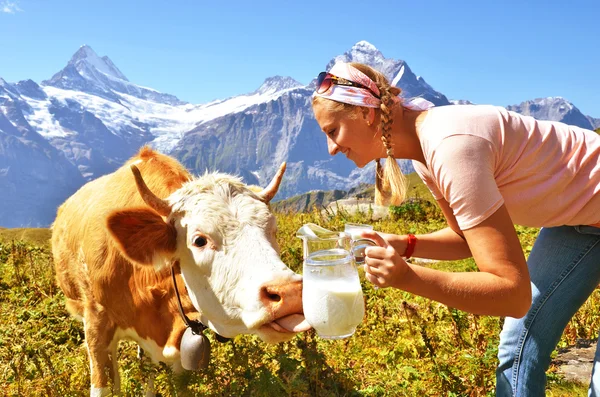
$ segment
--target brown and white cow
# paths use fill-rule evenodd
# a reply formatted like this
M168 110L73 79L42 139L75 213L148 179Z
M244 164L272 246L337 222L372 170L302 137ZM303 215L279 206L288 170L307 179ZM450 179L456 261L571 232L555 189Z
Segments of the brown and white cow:
M279 258L279 248L275 239L276 221L267 204L276 193L284 171L284 165L268 187L257 194L235 177L220 173L209 173L194 179L176 160L144 147L137 155L116 171L86 184L60 207L53 227L52 246L58 282L67 299L66 305L71 314L83 319L91 371L91 396L102 396L110 393L109 381L112 377L114 393L120 391L116 352L118 341L125 338L134 340L155 361L170 363L177 369L181 368L180 345L186 326L181 318L171 275L171 267L175 268L184 311L188 317L199 320L224 338L244 333L257 334L263 341L274 343L289 340L295 333L309 328L302 314L301 277L292 271Z

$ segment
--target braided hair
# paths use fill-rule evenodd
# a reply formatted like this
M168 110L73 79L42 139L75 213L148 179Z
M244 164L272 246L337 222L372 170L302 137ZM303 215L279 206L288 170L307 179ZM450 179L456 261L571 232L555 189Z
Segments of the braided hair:
M393 98L400 94L401 90L395 86L391 86L386 78L383 74L364 64L358 63L350 63L348 64L359 70L375 82L380 92L381 105L379 109L380 117L380 127L382 143L386 150L387 157L386 158L385 167L381 165L380 159L376 159L375 192L375 204L380 205L400 205L406 196L407 188L407 181L398 164L394 156L394 151L392 146L391 131L391 127L393 122L392 113L392 109L395 103ZM330 112L343 112L345 117L352 119L357 117L355 110L356 106L344 103L328 100L318 97L313 97L313 105L319 103L327 107Z
M380 159L376 159L375 192L375 203L378 205L400 205L406 196L407 190L407 181L398 164L394 156L394 151L392 146L391 131L391 127L393 122L392 115L392 108L394 104L394 98L400 94L401 90L397 87L391 86L385 76L381 73L364 64L356 63L349 64L365 74L375 82L380 92L380 123L381 139L386 151L386 156L385 168L381 164Z

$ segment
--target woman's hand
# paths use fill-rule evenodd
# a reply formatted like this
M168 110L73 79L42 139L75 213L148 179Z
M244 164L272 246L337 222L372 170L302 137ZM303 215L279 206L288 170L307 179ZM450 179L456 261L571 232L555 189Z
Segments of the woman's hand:
M401 256L396 247L393 246L389 240L392 240L395 235L386 234L374 232L363 232L362 237L370 239L376 242L379 246L369 247L365 249L365 264L364 266L366 279L378 287L397 287L408 270L408 265Z

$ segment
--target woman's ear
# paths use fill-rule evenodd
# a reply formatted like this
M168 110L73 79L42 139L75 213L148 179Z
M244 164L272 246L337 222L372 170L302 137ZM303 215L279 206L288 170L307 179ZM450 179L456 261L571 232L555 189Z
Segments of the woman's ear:
M368 126L370 126L374 123L375 119L375 112L374 108L366 107L361 108L363 117L366 121Z
M369 125L373 124L375 121L375 109L370 107L367 109L369 110L368 113L369 117L368 119Z

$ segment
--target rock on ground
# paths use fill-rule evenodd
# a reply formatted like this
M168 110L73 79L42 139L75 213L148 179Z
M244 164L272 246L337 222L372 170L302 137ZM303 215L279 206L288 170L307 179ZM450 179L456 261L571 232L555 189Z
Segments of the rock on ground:
M573 381L587 385L589 383L591 375L597 342L583 341L574 346L568 348L560 349L557 356L552 363L558 367L558 373L564 376L566 380Z
M343 199L335 201L329 204L325 211L332 213L336 213L339 207L351 214L359 212L367 214L372 211L372 219L375 220L388 217L389 215L389 211L387 206L378 206L374 204L372 199L360 199L353 198L349 199Z

